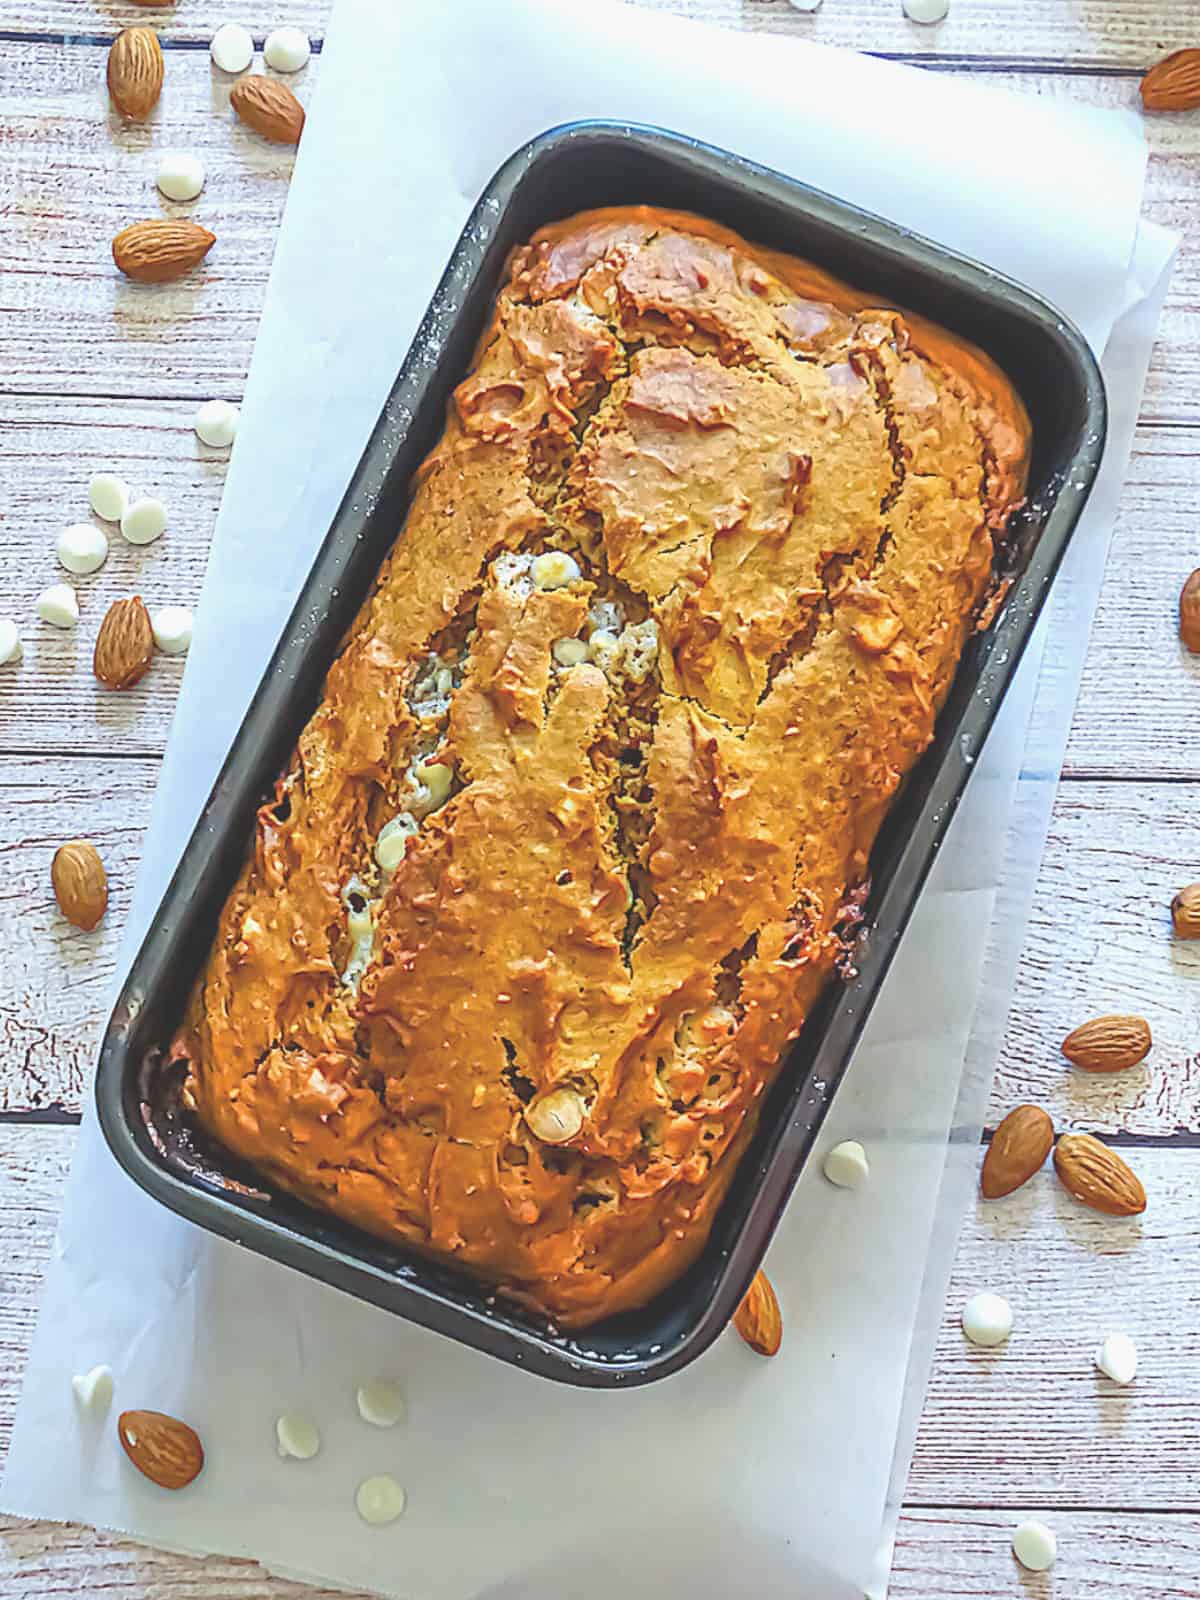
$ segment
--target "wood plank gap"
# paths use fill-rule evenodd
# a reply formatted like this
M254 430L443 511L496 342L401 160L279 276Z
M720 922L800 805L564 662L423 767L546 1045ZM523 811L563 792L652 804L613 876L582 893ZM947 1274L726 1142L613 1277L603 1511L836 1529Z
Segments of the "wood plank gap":
M1044 1503L1034 1503L1028 1506L997 1506L986 1502L963 1500L950 1505L906 1498L901 1509L905 1513L911 1511L932 1512L952 1515L958 1512L980 1512L1016 1524L1028 1514L1053 1519L1072 1514L1090 1514L1111 1517L1126 1515L1195 1519L1195 1512L1184 1508L1166 1508L1137 1505L1096 1505L1089 1501L1072 1502L1055 1500L1049 1509ZM1040 1591L1048 1595L1050 1590Z
M28 1124L50 1126L78 1127L82 1119L82 1114L57 1105L53 1105L34 1109L22 1110L0 1110L0 1126Z
M864 51L880 59L945 72L985 72L1006 75L1034 75L1068 78L1087 77L1140 80L1146 70L1141 67L1115 66L1090 58L1077 58L1070 61L1043 57L997 57L970 54L954 55L908 52Z
M1169 1133L1159 1134L1141 1133L1123 1130L1103 1132L1102 1137L1105 1143L1115 1148L1132 1149L1165 1149L1200 1150L1200 1131L1181 1129ZM984 1128L980 1144L989 1145L994 1137L995 1127Z
M26 44L109 49L115 34L77 34L62 32L45 33L34 30L0 29L0 43ZM159 34L162 51L209 51L210 40L175 38ZM323 39L309 38L312 55L318 55L322 52ZM266 35L256 34L254 38L256 51L261 51Z

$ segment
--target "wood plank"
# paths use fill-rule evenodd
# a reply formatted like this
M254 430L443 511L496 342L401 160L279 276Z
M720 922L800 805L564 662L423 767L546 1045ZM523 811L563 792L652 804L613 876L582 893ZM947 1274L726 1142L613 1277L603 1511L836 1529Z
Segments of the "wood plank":
M909 22L898 3L882 6L875 0L833 0L814 14L797 13L785 0L636 0L642 6L739 30L766 31L905 56L1002 57L1141 69L1170 49L1196 42L1191 0L1162 0L1151 9L1140 0L1079 0L1067 7L1058 0L992 0L986 8L957 0L945 21L934 29ZM151 9L128 0L42 0L35 17L23 0L0 0L0 29L44 35L109 34L118 27L151 18L169 40L206 40L223 21L251 21L257 38L280 21L307 28L315 38L324 32L331 0L259 0L250 18L240 0L207 0L199 16L193 7L168 3Z
M0 669L0 751L104 751L108 753L161 755L173 714L185 659L157 654L141 684L119 694L98 684L91 667L93 640L111 601L139 592L151 609L163 604L194 605L199 594L230 453L203 446L192 429L192 403L0 397L0 432L5 440L6 490L0 509L0 536L6 556L5 590L0 610L19 623L25 648L21 662ZM113 470L138 491L162 497L169 515L167 532L151 546L131 546L112 525L90 516L87 485L92 471ZM94 521L109 537L109 557L97 574L76 578L59 568L54 550L58 534L67 524ZM82 617L76 630L61 630L37 620L33 603L44 586L66 580L77 589Z
M211 393L239 392L247 369L292 158L243 129L227 110L228 84L216 81L203 51L172 51L163 101L149 125L124 129L103 111L103 50L96 46L0 43L0 120L10 129L0 174L0 204L8 223L0 239L0 390L207 398ZM1193 179L1200 152L1200 118L1157 116L1146 121L1151 152L1146 213L1184 232L1187 243L1172 288L1144 410L1147 419L1200 421L1200 190ZM130 285L116 274L109 255L110 238L123 224L161 209L195 212L219 237L206 264L177 285ZM1114 109L1136 104L1134 79L981 72L980 79L1025 92L1074 98ZM209 173L206 191L192 207L169 207L159 201L152 182L156 150L169 145L193 150L205 160ZM307 99L319 65L315 61L302 76L299 91Z
M1049 1169L1002 1202L979 1202L963 1228L905 1500L919 1504L980 1506L1200 1511L1200 1458L1193 1447L1200 1427L1200 1372L1193 1347L1200 1310L1200 1280L1182 1264L1194 1258L1200 1227L1196 1198L1200 1158L1195 1150L1141 1149L1127 1153L1148 1190L1148 1209L1141 1218L1113 1219L1088 1210L1070 1198ZM1006 1296L1014 1308L1014 1334L998 1351L976 1348L965 1340L958 1320L967 1297L986 1288ZM1127 1332L1139 1346L1139 1372L1134 1384L1120 1389L1093 1369L1092 1353L1105 1334Z

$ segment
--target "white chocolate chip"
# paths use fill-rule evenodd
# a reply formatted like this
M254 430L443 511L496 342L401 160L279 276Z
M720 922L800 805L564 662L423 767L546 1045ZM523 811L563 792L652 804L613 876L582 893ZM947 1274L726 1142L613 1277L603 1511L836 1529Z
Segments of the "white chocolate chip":
M530 570L530 574L536 587L543 590L551 590L566 586L578 580L581 574L578 563L564 551L546 551L534 558Z
M263 52L265 62L274 71L291 73L301 70L309 61L311 50L310 40L304 31L295 27L285 26L274 29L265 40Z
M1013 1534L1012 1547L1014 1555L1019 1563L1028 1570L1038 1572L1045 1571L1054 1565L1057 1553L1057 1543L1055 1534L1043 1524L1033 1519L1019 1525Z
M252 36L245 28L235 23L227 23L219 28L211 40L210 52L213 63L222 71L232 74L244 72L249 66L253 58L254 49Z
M108 540L103 531L88 522L68 526L59 536L57 543L57 554L60 564L68 571L76 575L87 575L95 572L102 566L108 555Z
M381 828L376 840L375 855L377 863L384 873L394 873L405 857L409 839L419 831L415 818L407 811L391 819Z
M401 1421L405 1413L405 1405L403 1393L399 1384L388 1379L375 1379L357 1388L356 1401L359 1413L364 1421L380 1428L391 1427Z
M983 1292L972 1297L963 1308L962 1325L964 1333L971 1342L979 1346L992 1347L1002 1344L1010 1335L1013 1324L1013 1315L1009 1303L1002 1297L993 1293Z
M949 0L903 0L903 9L905 14L911 21L922 24L934 24L944 19L949 9Z
M409 812L419 820L441 807L448 799L454 776L454 767L443 763L418 758L413 764L406 778L404 798Z
M356 1509L363 1521L371 1525L384 1525L396 1520L403 1512L406 1501L405 1492L394 1477L384 1474L368 1478L359 1485L355 1498Z
M19 660L23 652L19 631L15 622L6 618L0 618L0 666Z
M280 1457L285 1459L310 1460L318 1453L320 1446L320 1436L317 1427L307 1416L297 1413L286 1413L278 1417L276 1424L277 1449Z
M156 186L165 197L175 202L186 202L196 199L203 189L205 178L205 169L199 158L186 152L168 151L161 155L156 175Z
M1095 1352L1095 1366L1116 1384L1126 1385L1132 1382L1136 1375L1138 1363L1138 1351L1133 1341L1126 1334L1108 1334Z
M588 644L579 638L562 638L555 641L552 647L552 655L557 664L565 668L571 668L588 659Z
M853 1189L860 1187L869 1176L869 1166L864 1148L859 1142L851 1140L839 1143L828 1152L823 1163L823 1172L828 1181L839 1187Z
M106 1412L110 1406L114 1387L112 1370L109 1366L101 1364L93 1367L88 1373L72 1377L72 1387L79 1405L85 1410L98 1414Z
M789 0L792 7L798 11L809 13L814 12L820 8L822 0Z
M118 522L128 506L129 500L129 490L124 480L111 473L96 473L89 480L89 502L92 510L105 521Z
M129 543L140 546L147 545L158 539L166 528L166 508L160 500L150 497L142 497L130 504L120 520L120 529L123 536Z
M619 648L618 637L608 629L598 628L590 636L588 642L588 652L590 660L602 670L607 673L615 661Z
M579 1133L583 1125L586 1108L582 1096L573 1088L563 1087L551 1091L526 1107L524 1115L527 1124L535 1136L544 1143L559 1144L568 1142Z
M73 628L78 622L80 613L75 591L68 584L56 584L45 589L37 598L36 611L39 618L57 627L65 629Z
M240 408L228 401L217 399L203 403L196 411L193 422L194 431L203 442L213 448L229 448L234 442L240 417Z
M179 606L164 606L155 611L151 618L153 636L157 648L164 653L171 655L185 654L189 649L193 635L193 615L190 609Z

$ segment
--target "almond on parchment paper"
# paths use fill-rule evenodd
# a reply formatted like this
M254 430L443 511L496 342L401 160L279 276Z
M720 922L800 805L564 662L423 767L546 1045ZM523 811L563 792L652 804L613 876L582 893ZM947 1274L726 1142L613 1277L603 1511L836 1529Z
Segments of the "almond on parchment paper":
M1190 653L1200 653L1200 568L1191 573L1182 586L1179 602L1179 631L1181 640Z
M69 922L85 931L92 931L103 917L108 901L107 875L99 854L89 841L73 840L59 847L54 856L51 868L52 885L59 908Z
M175 218L155 218L132 224L117 234L112 243L113 258L118 270L137 282L160 283L176 279L198 264L215 243L215 235L192 220Z
M260 135L273 142L293 145L299 142L306 118L303 106L291 90L277 79L249 75L239 79L230 93L230 104L239 118Z
M1146 1209L1146 1195L1141 1182L1117 1153L1090 1134L1068 1134L1060 1137L1055 1148L1054 1159L1055 1170L1064 1187L1078 1200L1096 1210L1115 1216L1138 1215Z
M1176 936L1185 939L1200 939L1200 882L1183 887L1173 898L1171 908L1173 925Z
M1152 1039L1149 1025L1143 1018L1132 1015L1116 1014L1095 1018L1072 1031L1063 1042L1062 1051L1071 1064L1084 1071L1103 1073L1124 1070L1141 1062L1151 1049Z
M1017 1107L1005 1116L995 1131L982 1165L981 1192L985 1198L994 1199L1010 1194L1021 1186L1041 1168L1054 1143L1054 1131L1051 1119L1042 1108L1028 1104Z
M146 1410L130 1410L122 1413L118 1420L118 1432L121 1444L131 1462L145 1476L164 1489L177 1490L187 1486L198 1476L204 1465L204 1451L199 1437L190 1426L164 1413Z
M759 1270L734 1316L734 1325L745 1342L758 1354L769 1357L778 1353L782 1338L782 1319L776 1295L765 1272Z
M102 622L94 648L93 667L96 678L107 686L116 689L130 688L139 681L151 663L154 649L153 627L148 611L140 597L114 601Z
M1167 56L1148 71L1142 79L1140 90L1144 107L1151 110L1182 111L1200 108L1200 48L1193 47L1179 50Z
M109 50L107 65L107 84L112 103L120 114L129 120L144 120L158 101L162 88L164 72L163 57L157 34L151 27L138 26L125 29L115 39Z

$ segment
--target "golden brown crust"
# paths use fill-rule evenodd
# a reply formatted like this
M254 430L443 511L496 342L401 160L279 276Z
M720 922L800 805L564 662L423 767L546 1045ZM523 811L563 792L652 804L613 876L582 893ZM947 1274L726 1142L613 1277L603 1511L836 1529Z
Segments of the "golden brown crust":
M805 263L761 250L696 217L627 207L548 227L515 255L472 371L457 390L444 436L421 470L406 526L337 662L274 800L261 811L254 853L230 898L178 1043L191 1065L186 1092L204 1126L282 1187L373 1232L455 1260L569 1327L643 1303L681 1272L702 1245L770 1082L839 955L838 919L864 877L872 841L900 780L923 750L992 576L993 541L1023 491L1029 424L1014 391L981 352L895 309L874 307Z

